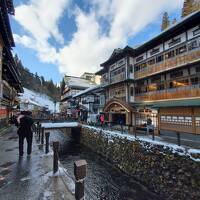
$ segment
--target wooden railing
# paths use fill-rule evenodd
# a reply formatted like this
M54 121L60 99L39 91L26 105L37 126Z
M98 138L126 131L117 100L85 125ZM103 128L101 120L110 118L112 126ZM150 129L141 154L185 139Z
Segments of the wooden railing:
M197 51L187 52L179 56L177 56L171 59L168 59L159 64L151 65L147 65L147 67L140 71L136 71L135 74L135 79L143 78L144 77L155 74L161 72L178 67L184 65L189 64L198 60L200 60L200 50L198 49Z
M119 74L115 76L111 77L110 83L115 83L125 80L126 76L126 74L124 73L120 73L122 74Z
M141 94L136 96L135 98L136 102L147 101L152 101L172 99L190 98L193 97L200 97L200 85L195 85L191 86L181 87L170 89L169 89L158 91L149 92L145 94Z

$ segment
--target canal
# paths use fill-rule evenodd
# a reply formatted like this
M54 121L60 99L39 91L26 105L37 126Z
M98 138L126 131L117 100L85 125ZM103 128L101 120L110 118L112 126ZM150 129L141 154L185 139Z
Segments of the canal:
M61 142L63 142L61 152L60 159L62 164L68 171L68 172L72 178L74 175L74 161L81 159L85 159L88 164L87 173L87 177L85 183L86 196L86 200L153 200L160 199L156 195L149 191L142 185L136 181L132 178L126 175L115 168L114 168L102 158L98 155L92 152L87 148L79 144L71 138Z

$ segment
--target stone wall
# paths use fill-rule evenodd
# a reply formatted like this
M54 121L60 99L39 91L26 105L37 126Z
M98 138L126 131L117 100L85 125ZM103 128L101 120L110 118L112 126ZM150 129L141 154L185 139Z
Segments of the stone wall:
M126 137L122 137L115 135L106 134L99 129L91 128L86 126L81 129L81 143L88 147L93 151L104 157L105 159L124 172L132 176L146 186L151 190L160 195L162 199L175 200L200 200L200 162L198 162L199 154L195 153L195 154L190 153L184 148L175 149L164 145L153 143L150 141L134 140Z

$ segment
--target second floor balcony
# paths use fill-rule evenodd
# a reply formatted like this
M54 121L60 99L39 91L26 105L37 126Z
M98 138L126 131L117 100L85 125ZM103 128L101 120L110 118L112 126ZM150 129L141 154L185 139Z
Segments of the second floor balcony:
M183 66L189 64L191 64L200 60L200 48L197 49L192 51L188 51L180 55L169 59L165 59L164 61L153 65L148 65L147 63L147 66L141 70L135 72L135 79L139 79L142 78L158 73L172 69Z
M165 100L176 99L193 98L200 97L200 84L195 84L197 85L193 85L182 87L172 88L163 90L147 92L147 93L138 94L136 95L135 100L137 102L143 102Z

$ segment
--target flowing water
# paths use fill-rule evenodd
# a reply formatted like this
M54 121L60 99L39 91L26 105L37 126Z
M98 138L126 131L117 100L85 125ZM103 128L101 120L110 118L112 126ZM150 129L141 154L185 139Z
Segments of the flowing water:
M74 161L81 159L85 159L88 163L87 172L87 177L85 182L86 200L158 200L159 198L154 194L147 190L147 189L132 178L126 175L118 170L114 168L102 158L85 147L84 147L71 139L66 141L64 145L64 149L62 149L61 161L64 166L68 171L71 177L73 175L74 171Z

